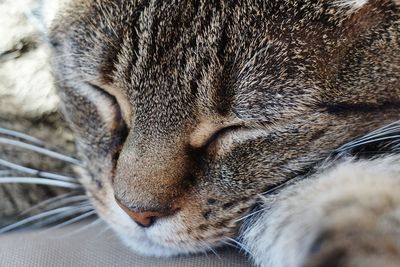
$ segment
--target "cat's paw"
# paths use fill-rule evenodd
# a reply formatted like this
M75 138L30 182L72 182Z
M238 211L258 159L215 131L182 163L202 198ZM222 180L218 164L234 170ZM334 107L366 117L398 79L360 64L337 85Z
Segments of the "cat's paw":
M348 231L326 231L320 234L311 247L308 255L305 260L303 267L378 267L382 266L389 267L393 267L400 266L400 249L399 236L395 234L378 233L374 230L370 231L366 229L359 232L354 230Z
M351 160L342 162L292 186L286 188L276 196L265 197L264 205L257 219L252 222L243 234L244 243L257 266L278 267L340 267L385 267L400 266L400 196L398 192L400 185L400 156L369 160Z

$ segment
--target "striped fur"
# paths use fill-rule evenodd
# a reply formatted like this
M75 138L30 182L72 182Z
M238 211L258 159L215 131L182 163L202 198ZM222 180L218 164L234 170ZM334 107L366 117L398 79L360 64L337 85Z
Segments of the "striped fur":
M386 219L397 206L396 198L398 149L397 138L400 102L400 9L397 1L384 0L368 1L289 0L277 1L174 1L71 0L62 2L63 7L46 19L52 52L52 63L64 114L73 131L82 165L79 180L99 215L112 227L129 247L146 255L167 256L199 252L230 243L242 244L234 238L242 237L245 249L259 266L326 266L327 262L333 266L364 266L365 247L376 249L374 260L397 264L397 246L387 250L392 241L385 232L376 244L371 245L369 236L363 239L370 223ZM144 228L134 222L116 202L137 213L148 211L169 215L155 221L152 226ZM376 183L371 174L382 175L382 185L376 188L376 194L391 203L386 210L386 204L369 200ZM345 205L361 216L356 217L346 216ZM343 238L344 234L358 230L354 239ZM375 207L380 210L369 217L362 216ZM375 227L376 235L381 234L381 227ZM354 220L359 220L360 227L355 229ZM348 191L340 187L348 184Z

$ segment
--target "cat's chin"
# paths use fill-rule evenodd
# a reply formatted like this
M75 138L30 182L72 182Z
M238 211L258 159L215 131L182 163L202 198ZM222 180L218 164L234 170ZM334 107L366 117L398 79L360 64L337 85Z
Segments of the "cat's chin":
M154 242L147 238L133 238L123 233L117 232L118 236L123 243L129 248L135 252L145 256L152 257L171 257L188 254L191 252L186 252L162 246Z
M183 256L186 255L195 254L207 251L208 249L203 246L189 245L183 245L178 247L174 246L165 246L158 243L152 240L145 235L143 231L137 231L134 228L130 231L125 231L127 230L114 225L112 227L117 234L121 241L129 248L135 252L145 256L152 257L160 257L158 258L167 257Z

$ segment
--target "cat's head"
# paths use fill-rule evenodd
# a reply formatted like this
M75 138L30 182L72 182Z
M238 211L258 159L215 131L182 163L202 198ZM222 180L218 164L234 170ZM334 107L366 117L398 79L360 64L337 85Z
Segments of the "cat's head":
M255 204L260 195L294 177L308 172L314 164L325 157L336 147L355 137L396 118L400 104L400 52L398 34L393 23L400 13L391 1L240 1L236 2L194 1L179 1L69 0L64 2L62 9L52 20L50 39L53 49L53 64L65 113L75 133L80 155L87 169L81 180L99 213L131 247L146 254L159 256L206 250L211 246L221 245L231 237L237 236L242 220Z

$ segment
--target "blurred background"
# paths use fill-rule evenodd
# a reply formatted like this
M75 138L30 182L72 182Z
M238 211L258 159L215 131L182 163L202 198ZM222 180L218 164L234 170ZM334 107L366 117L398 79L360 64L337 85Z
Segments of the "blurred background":
M10 129L25 133L45 141L48 148L55 148L63 153L74 154L74 145L72 135L59 112L59 103L48 60L50 52L45 40L43 27L40 22L39 15L41 0L2 0L0 4L0 129ZM10 144L9 140L26 141L8 134L3 130L0 134L0 160L4 160L0 167L0 177L19 177L28 175L5 166L4 161L10 162L32 168L60 173L74 174L72 170L67 164ZM6 184L0 184L0 226L15 220L19 212L28 208L46 198L65 192L65 189L34 185Z

